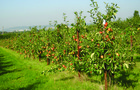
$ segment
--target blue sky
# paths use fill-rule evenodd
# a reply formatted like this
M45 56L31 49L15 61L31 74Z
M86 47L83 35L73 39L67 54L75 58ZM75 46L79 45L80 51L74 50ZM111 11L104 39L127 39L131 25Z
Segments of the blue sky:
M51 21L57 20L59 24L60 23L63 23L63 13L66 13L67 17L67 20L71 22L68 23L70 23L74 22L75 15L74 14L75 11L79 11L77 12L83 11L83 16L87 16L86 21L88 23L92 20L89 13L86 12L92 8L88 5L92 4L90 0L0 0L0 32L3 25L4 27L5 28L18 26L22 26L43 25L48 25L50 20ZM100 8L99 10L103 13L105 13L104 10L105 10L104 8L105 6L103 2L111 3L112 2L118 4L118 6L120 6L119 12L117 13L117 17L119 17L123 19L133 16L133 14L134 10L138 10L140 13L140 0L94 0L97 1Z

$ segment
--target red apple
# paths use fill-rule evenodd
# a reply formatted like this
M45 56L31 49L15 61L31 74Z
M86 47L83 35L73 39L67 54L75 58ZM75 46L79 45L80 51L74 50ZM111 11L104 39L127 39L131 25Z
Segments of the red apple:
M116 53L117 56L119 56L119 53Z
M102 55L99 57L103 59L104 56Z
M100 31L98 32L101 34L104 32Z
M107 27L108 23L107 22L103 25L106 27Z

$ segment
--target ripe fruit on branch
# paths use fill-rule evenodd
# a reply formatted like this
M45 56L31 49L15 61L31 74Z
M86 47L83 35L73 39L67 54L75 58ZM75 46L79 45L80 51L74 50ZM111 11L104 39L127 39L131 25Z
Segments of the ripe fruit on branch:
M106 27L107 27L108 23L107 22L103 25Z
M86 37L82 35L81 35L82 38Z
M113 42L110 43L113 44Z
M117 56L119 56L119 53L116 53Z
M58 68L58 70L61 70L61 68Z
M74 38L74 41L78 41L78 39Z
M108 31L114 31L110 28L108 28Z
M54 59L57 59L57 56L55 56Z
M103 39L104 41L104 37L103 35Z
M109 38L108 34L107 36L106 34L106 38Z
M54 48L54 47L50 49L52 50L56 49Z
M66 54L66 50L63 50L63 53Z
M47 54L46 56L49 57L51 55Z
M74 38L75 38L74 34L73 37Z
M61 65L65 68L67 67L65 65Z
M78 41L81 43L82 43L82 41Z
M62 50L65 52L66 52L66 50Z
M55 54L52 54L53 57Z
M112 37L113 41L115 38L113 35Z
M77 47L80 49L83 47L81 46Z
M99 57L103 59L105 57L102 55Z
M98 32L101 34L104 32L100 31Z
M106 41L108 41L106 42L110 41L109 37Z
M94 40L95 39L91 39L92 43Z
M75 54L75 52L72 52L72 54Z
M110 55L111 55L111 53L107 54Z
M54 63L54 61L51 62Z

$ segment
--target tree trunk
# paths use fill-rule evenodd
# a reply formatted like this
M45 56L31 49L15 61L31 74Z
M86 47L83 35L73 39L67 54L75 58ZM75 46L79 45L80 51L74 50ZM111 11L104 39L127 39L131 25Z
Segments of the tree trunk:
M51 64L50 63L50 61L48 57L47 59L47 65Z
M105 90L107 90L108 89L107 84L107 66L105 62L105 68L104 73L105 85Z
M80 60L80 56L79 43L79 30L77 28L77 45L78 51L78 55L77 55L79 60ZM81 77L80 73L80 69L78 72L79 79Z
M33 55L33 59L35 59L34 53Z
M80 72L79 70L78 72L78 77L80 78L81 77Z
M78 54L78 58L80 61L80 56L79 43L79 31L77 29L77 42Z
M41 53L39 56L39 61L41 61Z
M132 51L133 43L132 36L131 34L130 38L131 36L131 53ZM133 57L131 57L131 61L133 61Z
M106 69L104 74L105 78L105 90L107 90L107 71Z

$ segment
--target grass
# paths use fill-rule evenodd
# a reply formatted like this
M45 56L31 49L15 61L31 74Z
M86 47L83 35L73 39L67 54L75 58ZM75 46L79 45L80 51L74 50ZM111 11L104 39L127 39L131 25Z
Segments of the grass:
M48 65L48 67L46 62L40 62L37 60L28 59L24 59L24 56L20 55L17 53L13 51L0 47L0 90L104 90L104 81L101 81L101 77L100 76L96 76L88 77L87 75L83 74L80 80L77 74L77 72L68 72L68 71L53 73L46 73L46 75L41 74L42 72L43 71L48 69L52 65ZM109 90L126 90L124 89L131 90L140 90L140 56L139 54L134 57L134 58L136 61L136 66L134 69L127 73L126 72L122 72L118 75L115 76L115 82L114 86L109 87Z
M48 78L44 77L46 76L41 75L41 71L44 70L46 65L43 63L39 63L36 61L34 61L24 60L22 56L20 58L20 55L15 53L15 52L5 49L0 47L0 52L1 50L0 55L0 90L4 90L15 89L13 90L17 89L17 90L19 89L24 90L25 88L25 90L29 89L27 90L34 88L44 81L48 81Z

